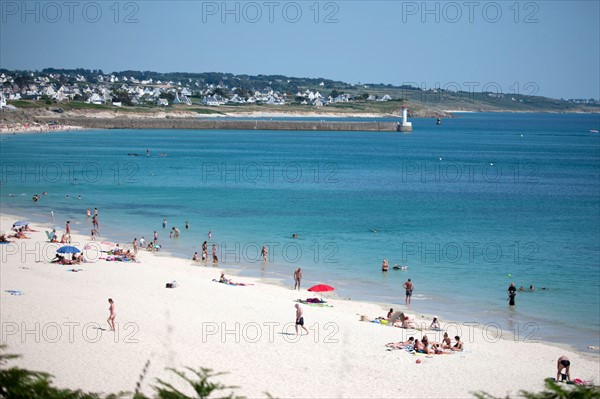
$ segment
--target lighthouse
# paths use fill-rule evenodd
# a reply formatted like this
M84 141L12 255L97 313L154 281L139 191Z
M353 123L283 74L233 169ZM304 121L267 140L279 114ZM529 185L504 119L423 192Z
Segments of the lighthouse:
M412 123L407 121L407 107L403 105L402 110L402 120L401 125L399 122L397 129L400 132L412 132Z

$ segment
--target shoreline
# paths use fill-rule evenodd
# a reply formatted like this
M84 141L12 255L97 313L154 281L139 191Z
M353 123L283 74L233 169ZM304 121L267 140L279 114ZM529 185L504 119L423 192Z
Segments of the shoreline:
M18 124L8 124L0 125L0 135L9 134L26 134L28 133L33 134L46 133L61 132L76 131L89 130L81 126L71 125L52 125L36 123L24 124L16 123Z
M567 347L582 354L600 357L598 350L589 347L598 345L590 338L589 331L582 331L562 326L557 327L563 333L567 330L571 331L568 345L560 341L544 338L548 336L556 337L554 330L557 326L547 326L547 320L542 318L538 319L530 317L524 319L520 318L513 319L513 323L520 327L515 331L509 330L507 326L502 324L503 331L502 338L510 340L519 335L528 334L525 326L532 323L543 328L543 331L535 330L532 336L537 341L554 346ZM480 326L499 325L498 320L502 321L504 316L496 313L490 314L482 307L460 307L460 311L448 310L448 306L436 307L437 302L445 303L454 301L451 296L442 297L434 296L430 292L416 295L413 299L413 304L422 309L418 312L422 317L431 319L434 314L441 315L443 320L451 320L455 323L465 321L460 318L460 314L468 314L468 323L476 323ZM384 314L389 307L405 309L404 296L390 297L386 295L372 295L361 289L361 280L353 279L341 279L334 273L325 273L321 272L306 279L311 285L329 281L336 281L342 285L343 294L333 293L330 297L334 299L345 300L350 300L362 303L379 306ZM234 274L246 278L269 281L273 285L283 288L288 288L292 286L284 281L291 281L286 269L291 265L280 263L270 263L267 272L264 266L260 268L257 263L232 263L226 262L226 256L217 267L226 269L229 274ZM190 248L180 247L162 251L154 255L159 257L191 262L191 256L196 249L199 253L200 249L196 247ZM145 236L139 232L132 232L132 226L128 228L120 228L109 237L99 239L131 245L130 241L131 237ZM71 214L71 230L85 229L82 223L87 222L84 216L79 217ZM44 214L39 213L28 220L46 225ZM20 214L19 210L11 209L8 214ZM82 234L78 232L89 241L89 235ZM226 242L217 242L220 248ZM162 237L163 244L170 241ZM398 292L401 296L403 292L400 287ZM110 225L119 225L112 221ZM305 277L309 270L305 268ZM15 221L24 219L16 217ZM165 232L158 232L163 236ZM214 266L209 263L205 266ZM23 210L28 208L24 205Z
M251 280L255 283L263 284L288 291L293 290L291 283L286 282L287 278L283 276L258 276L244 273L246 269L242 267L228 264L214 264L210 261L202 262L193 262L190 257L185 257L174 252L166 250L151 252L140 248L139 252L159 259L169 261L186 262L193 266L211 270L223 271L228 276L234 276ZM392 307L396 310L401 307L400 311L414 315L418 320L419 326L423 327L432 320L436 312L432 313L412 310L410 306L394 303L363 299L353 299L349 297L341 296L334 292L324 294L327 299L359 304L363 307L378 308L382 314L386 312L388 308ZM535 338L535 342L575 352L581 355L600 361L600 348L588 346L587 351L579 349L569 344ZM132 243L116 239L112 236L106 236L98 235L96 241L92 241L81 232L79 227L71 227L72 236L78 237L79 242L86 243L81 246L100 244L104 242L119 243L122 248L131 249ZM0 215L1 220L31 220L13 213L2 211ZM508 341L516 340L515 333L508 334L507 330L502 330L497 338ZM455 319L444 319L443 325L454 324L458 325L473 324L472 320L467 322ZM51 223L37 222L32 222L39 227L41 226L49 231L53 228ZM309 292L304 288L302 292L306 291L307 296L317 296L323 294L314 294ZM6 226L2 226L2 231L10 230ZM316 277L312 282L323 281ZM474 328L479 329L479 325L485 325L480 323ZM304 287L311 285L305 282ZM61 230L57 229L59 236ZM128 234L132 237L136 234Z
M297 292L270 280L236 276L226 268L196 265L191 261L159 253L139 252L141 263L108 262L101 260L74 266L83 269L78 273L67 273L68 266L49 264L29 251L29 255L9 255L9 244L0 247L7 261L2 264L2 323L30 326L39 322L42 340L37 342L19 334L5 334L2 341L8 343L8 352L24 355L12 363L54 374L57 386L107 392L132 389L146 360L152 363L141 389L147 393L154 378L170 378L164 367L208 367L229 373L215 379L224 384L241 386L236 393L253 397L265 397L265 392L282 397L441 397L460 398L482 390L497 395L516 394L519 389L542 390L544 377L552 377L557 357L566 353L572 361L572 376L599 383L598 357L563 346L496 338L493 330L462 329L467 352L450 355L416 356L401 350L387 351L384 344L426 335L437 342L441 336L440 332L399 329L360 321L361 315L384 316L388 305L335 298L326 293L322 296L332 307L321 308L303 305L310 334L293 340L293 324L284 325L293 313L294 299L315 296L304 289ZM120 334L110 334L106 331L85 333L100 339L81 339L78 328L85 324L105 327L106 297L115 297ZM66 323L74 324L74 339L69 341L65 330L58 343L44 342L44 325L62 326ZM24 247L61 245L46 243L44 230L48 225L35 223L29 240L12 240ZM262 322L278 324L268 340L265 331L257 343L244 335L245 327L260 328ZM415 381L425 370L437 383L418 382L408 387L391 388L382 382L402 378ZM244 287L229 287L212 282L223 271L232 280L252 285ZM73 229L72 244L91 245L86 252L93 259L94 244ZM17 216L2 212L0 220L5 231ZM507 381L497 378L496 369L510 363L512 372L503 375ZM431 319L420 312L407 311L420 323L430 324ZM300 371L299 378L282 384L276 382L295 371ZM164 282L176 280L179 286L173 290L164 289ZM442 328L455 332L453 321L442 320ZM107 358L112 359L105 367L87 367ZM222 330L212 335L205 334L207 325ZM7 295L7 290L23 290L23 296ZM468 377L476 372L480 375L476 382ZM338 366L346 370L343 376L336 372ZM245 371L250 367L256 370L250 375ZM125 327L136 325L135 333ZM261 359L260 368L256 367L257 357ZM58 357L64 360L58 364L54 361ZM126 342L133 336L137 342ZM416 358L423 363L415 365ZM154 306L148 307L150 298Z
M181 129L204 130L277 130L350 131L380 131L397 132L397 122L401 120L401 115L394 113L311 111L249 111L233 112L225 110L221 113L215 109L215 113L200 113L182 109L158 110L147 112L123 112L116 110L70 110L60 114L38 110L31 112L27 109L16 111L3 111L7 113L13 112L23 114L19 122L5 122L0 125L0 135L10 134L63 132L68 131L126 129ZM532 113L553 114L599 114L600 110L587 112L579 111L565 112L549 110L484 110L448 109L433 113L429 110L417 110L409 119L434 119L438 117L444 119L458 117L462 114L491 113L501 113L524 114ZM392 118L396 121L377 121ZM350 122L342 119L357 119Z

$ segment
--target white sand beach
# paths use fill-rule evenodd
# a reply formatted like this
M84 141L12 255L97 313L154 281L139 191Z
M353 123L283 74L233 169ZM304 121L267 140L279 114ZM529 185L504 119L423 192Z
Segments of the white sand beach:
M38 233L30 233L30 239L11 239L14 243L1 245L0 287L1 341L8 345L8 352L23 355L15 364L53 374L57 386L104 392L132 391L147 360L151 362L141 390L150 394L156 377L177 381L165 368L206 367L226 374L216 378L226 384L239 386L237 394L253 397L324 398L472 398L471 392L484 391L496 395L516 394L521 389L536 391L543 388L544 378L556 376L556 359L565 354L571 359L571 377L600 383L598 357L544 343L514 341L512 332L503 332L503 339L495 339L493 328L484 330L461 323L441 326L454 336L460 326L466 352L431 356L413 355L403 350L387 351L385 344L427 334L430 340L439 341L441 332L407 330L360 321L360 315L385 316L390 305L336 299L327 294L322 295L333 307L302 306L309 335L295 337L295 300L315 296L304 289L299 292L291 290L292 278L284 286L232 275L228 270L140 250L140 263L99 261L96 244L89 245L85 255L94 261L75 266L48 263L60 245L48 243L44 232L50 226L31 224ZM107 331L108 297L115 300L117 332ZM0 230L9 230L14 222L28 216L3 214L0 220ZM231 286L214 282L223 270L234 281L253 285ZM84 249L90 238L73 233L72 244ZM418 322L429 324L432 320L411 309ZM178 288L166 289L165 283L177 280ZM12 295L6 290L20 290L24 295ZM84 269L78 272L69 272L73 267Z

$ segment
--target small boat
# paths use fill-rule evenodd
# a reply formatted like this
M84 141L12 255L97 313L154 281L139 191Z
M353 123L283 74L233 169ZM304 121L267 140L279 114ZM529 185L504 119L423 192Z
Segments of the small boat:
M599 133L599 131L595 129L591 129L590 132L591 133Z
M394 265L393 268L395 270L407 270L408 268L408 266L404 266Z

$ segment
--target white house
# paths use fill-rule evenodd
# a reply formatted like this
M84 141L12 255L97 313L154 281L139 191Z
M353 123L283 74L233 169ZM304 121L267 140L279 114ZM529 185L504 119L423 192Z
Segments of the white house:
M3 93L0 93L0 109L6 106L7 104L6 99Z
M94 93L85 101L88 103L92 104L99 105L103 104L103 99L99 94L95 93Z
M181 104L192 105L192 102L187 96L183 95L182 94L181 99L176 91L175 95L175 99L173 100L173 104Z
M205 105L214 106L218 106L222 104L222 102L215 96L206 96L202 101L203 104Z
M169 105L168 100L163 98L159 98L157 101L157 105L165 107Z
M239 104L244 103L246 102L242 96L241 98L238 94L234 94L230 100L229 98L229 102L231 103L234 103Z

